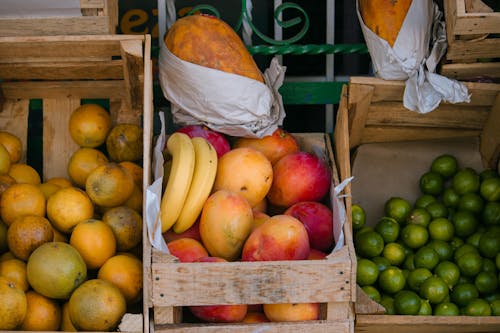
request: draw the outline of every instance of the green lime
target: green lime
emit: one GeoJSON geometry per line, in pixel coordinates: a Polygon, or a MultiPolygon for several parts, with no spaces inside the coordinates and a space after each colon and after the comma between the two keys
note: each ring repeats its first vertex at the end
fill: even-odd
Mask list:
{"type": "Polygon", "coordinates": [[[365,231],[367,232],[358,233],[355,238],[355,248],[357,253],[361,256],[367,258],[371,258],[380,255],[382,252],[384,247],[384,243],[383,239],[381,235],[374,231],[365,231]]]}
{"type": "Polygon", "coordinates": [[[479,254],[472,252],[468,252],[459,257],[456,263],[458,266],[462,275],[473,277],[477,275],[482,269],[482,258],[479,254]]]}
{"type": "Polygon", "coordinates": [[[403,272],[399,267],[391,266],[379,274],[378,282],[380,289],[386,293],[390,294],[394,294],[403,289],[406,283],[406,280],[404,276],[403,272]]]}
{"type": "Polygon", "coordinates": [[[413,249],[412,249],[405,244],[401,238],[401,236],[396,242],[402,246],[403,246],[403,247],[405,251],[405,255],[408,256],[412,254],[414,254],[414,253],[413,249]]]}
{"type": "Polygon", "coordinates": [[[393,218],[400,224],[404,224],[411,210],[411,205],[406,199],[398,197],[392,197],[384,203],[384,211],[386,216],[393,218]]]}
{"type": "Polygon", "coordinates": [[[363,208],[358,204],[354,204],[351,206],[352,220],[352,226],[353,230],[358,230],[360,229],[365,225],[366,221],[366,214],[363,208]]]}
{"type": "Polygon", "coordinates": [[[461,275],[460,276],[458,280],[456,285],[467,283],[472,284],[474,283],[474,278],[469,277],[461,275]]]}
{"type": "Polygon", "coordinates": [[[400,230],[400,226],[398,222],[394,219],[390,217],[382,217],[378,222],[374,230],[379,233],[382,237],[385,243],[388,243],[396,241],[399,235],[400,230]]]}
{"type": "Polygon", "coordinates": [[[385,314],[389,315],[393,315],[396,314],[394,304],[394,298],[388,295],[383,294],[381,298],[380,305],[381,305],[386,309],[385,314]]]}
{"type": "Polygon", "coordinates": [[[494,261],[492,260],[495,258],[483,258],[483,266],[482,271],[486,272],[490,272],[494,274],[497,274],[498,272],[494,261]]]}
{"type": "Polygon", "coordinates": [[[448,154],[444,154],[437,157],[432,161],[431,166],[431,171],[435,172],[439,174],[445,178],[449,178],[453,176],[457,172],[458,168],[458,164],[457,159],[452,155],[448,154]]]}
{"type": "Polygon", "coordinates": [[[366,226],[362,226],[360,229],[354,230],[355,236],[358,236],[356,235],[361,234],[368,231],[374,231],[372,227],[370,226],[364,225],[366,226]]]}
{"type": "Polygon", "coordinates": [[[458,206],[458,210],[466,210],[478,215],[482,212],[484,205],[484,201],[481,196],[476,193],[472,192],[470,192],[462,195],[460,198],[458,206]]]}
{"type": "Polygon", "coordinates": [[[429,235],[431,239],[438,240],[447,241],[451,241],[454,235],[454,228],[453,223],[446,218],[442,217],[441,218],[437,218],[431,221],[428,227],[429,235]]]}
{"type": "Polygon", "coordinates": [[[495,263],[498,270],[500,271],[500,253],[496,255],[495,259],[495,263]]]}
{"type": "Polygon", "coordinates": [[[438,201],[428,204],[425,209],[428,211],[431,217],[431,220],[434,219],[442,217],[444,218],[448,217],[449,213],[449,209],[442,202],[438,201]]]}
{"type": "Polygon", "coordinates": [[[432,171],[428,171],[421,176],[419,180],[419,187],[422,193],[437,196],[441,194],[444,188],[444,178],[438,173],[432,171]]]}
{"type": "Polygon", "coordinates": [[[500,316],[500,299],[497,299],[490,302],[491,311],[491,315],[496,316],[500,316]]]}
{"type": "Polygon", "coordinates": [[[400,290],[394,297],[394,306],[396,314],[405,315],[417,315],[420,309],[421,305],[421,299],[415,292],[408,290],[400,290]]]}
{"type": "Polygon", "coordinates": [[[490,201],[496,201],[500,200],[500,177],[493,177],[484,180],[481,182],[479,191],[481,195],[485,200],[490,201]]]}
{"type": "Polygon", "coordinates": [[[478,228],[474,233],[466,238],[466,243],[471,245],[477,248],[479,247],[479,242],[482,235],[484,234],[485,230],[484,228],[478,228]]]}
{"type": "Polygon", "coordinates": [[[459,237],[456,236],[449,242],[451,246],[454,251],[465,243],[463,239],[459,237]]]}
{"type": "Polygon", "coordinates": [[[419,310],[418,315],[422,315],[427,316],[432,315],[432,306],[431,306],[429,301],[427,300],[422,299],[421,301],[421,305],[419,310]]]}
{"type": "Polygon", "coordinates": [[[438,303],[434,308],[434,312],[432,313],[436,316],[456,316],[460,315],[460,311],[457,305],[453,303],[449,302],[438,303]]]}
{"type": "Polygon", "coordinates": [[[478,298],[471,301],[464,307],[463,311],[464,315],[471,316],[491,316],[492,313],[491,308],[489,304],[486,300],[479,298],[478,298]]]}
{"type": "Polygon", "coordinates": [[[365,285],[367,286],[363,286],[362,289],[367,295],[369,297],[374,301],[378,303],[381,301],[381,295],[379,291],[374,287],[370,285],[365,285]]]}
{"type": "Polygon", "coordinates": [[[440,240],[435,239],[428,242],[427,245],[428,246],[432,248],[438,253],[441,262],[442,261],[450,260],[453,258],[453,254],[454,250],[449,242],[447,242],[440,240]]]}
{"type": "Polygon", "coordinates": [[[448,187],[443,191],[442,196],[442,201],[445,206],[449,208],[455,208],[459,205],[460,196],[452,187],[448,187]]]}
{"type": "Polygon", "coordinates": [[[447,283],[439,276],[433,275],[424,281],[420,286],[420,296],[428,300],[433,304],[438,304],[444,301],[447,296],[448,298],[449,292],[449,288],[447,283]]]}
{"type": "Polygon", "coordinates": [[[480,175],[480,180],[483,181],[489,178],[499,177],[499,175],[495,170],[491,169],[484,169],[484,170],[480,172],[479,177],[480,175]]]}
{"type": "Polygon", "coordinates": [[[451,294],[451,301],[460,307],[464,307],[470,302],[475,299],[479,298],[479,293],[476,286],[471,283],[461,283],[463,284],[458,284],[452,289],[451,294]]]}
{"type": "Polygon", "coordinates": [[[437,265],[439,262],[439,256],[435,250],[428,246],[424,246],[420,248],[419,248],[415,254],[415,258],[414,259],[416,268],[426,268],[432,271],[437,265]]]}
{"type": "Polygon", "coordinates": [[[452,220],[455,230],[456,235],[462,238],[467,237],[473,234],[477,229],[479,223],[477,219],[473,213],[469,211],[463,210],[458,210],[453,214],[452,220]]]}
{"type": "Polygon", "coordinates": [[[495,258],[500,251],[500,232],[493,230],[490,228],[480,236],[478,246],[479,251],[482,256],[489,258],[495,258]]]}
{"type": "Polygon", "coordinates": [[[463,244],[456,249],[454,253],[454,261],[457,262],[460,257],[465,254],[470,252],[479,254],[479,252],[477,248],[470,244],[464,243],[466,244],[463,244]]]}
{"type": "Polygon", "coordinates": [[[391,265],[388,259],[384,257],[380,256],[377,256],[370,259],[376,264],[379,271],[380,272],[381,272],[391,265]]]}
{"type": "Polygon", "coordinates": [[[420,285],[428,278],[433,275],[431,271],[426,268],[417,268],[411,271],[410,270],[407,280],[407,284],[410,289],[418,293],[420,289],[420,285]]]}
{"type": "Polygon", "coordinates": [[[395,243],[393,242],[391,243],[387,243],[384,248],[382,254],[382,256],[386,258],[393,266],[398,266],[402,264],[404,262],[405,258],[405,251],[403,247],[399,243],[395,243]]]}
{"type": "Polygon", "coordinates": [[[376,282],[379,275],[379,271],[377,265],[373,261],[363,258],[357,261],[357,269],[356,280],[357,284],[361,286],[361,287],[374,284],[376,282]]]}
{"type": "Polygon", "coordinates": [[[429,204],[438,200],[437,199],[435,196],[428,194],[422,194],[415,202],[415,207],[420,208],[426,208],[428,204],[429,204]]]}
{"type": "Polygon", "coordinates": [[[429,233],[426,227],[420,225],[414,224],[407,224],[401,231],[401,239],[403,243],[407,246],[412,249],[420,248],[427,243],[429,237],[429,233]]]}
{"type": "Polygon", "coordinates": [[[460,195],[471,192],[475,192],[479,190],[480,184],[480,180],[479,176],[475,170],[471,168],[465,168],[458,171],[455,174],[452,179],[452,186],[456,192],[460,195]]]}
{"type": "Polygon", "coordinates": [[[408,255],[407,254],[403,263],[403,268],[411,271],[415,269],[414,257],[414,253],[412,253],[408,255]]]}
{"type": "Polygon", "coordinates": [[[500,225],[500,202],[487,202],[484,207],[481,215],[481,219],[484,224],[489,225],[500,225]]]}
{"type": "Polygon", "coordinates": [[[477,274],[475,278],[474,282],[478,290],[481,294],[487,294],[492,293],[497,289],[498,285],[498,281],[497,277],[495,273],[482,271],[477,274]]]}
{"type": "Polygon", "coordinates": [[[447,284],[450,289],[457,284],[458,281],[460,276],[460,270],[458,266],[454,263],[450,261],[441,261],[436,267],[434,271],[435,275],[436,275],[442,278],[447,284]]]}
{"type": "Polygon", "coordinates": [[[425,227],[427,227],[431,220],[431,216],[429,212],[424,208],[415,207],[411,212],[407,219],[407,223],[410,224],[414,224],[421,225],[425,227]]]}

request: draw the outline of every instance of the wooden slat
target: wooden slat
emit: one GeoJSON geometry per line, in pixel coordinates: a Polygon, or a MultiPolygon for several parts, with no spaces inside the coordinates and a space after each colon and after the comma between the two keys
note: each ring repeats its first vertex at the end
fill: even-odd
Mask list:
{"type": "Polygon", "coordinates": [[[454,63],[442,65],[440,74],[453,79],[463,80],[474,79],[480,77],[490,77],[495,78],[500,77],[500,62],[482,62],[478,63],[470,63],[466,64],[462,63],[454,64],[454,63]]]}
{"type": "Polygon", "coordinates": [[[351,147],[359,144],[363,130],[366,124],[367,113],[372,100],[374,87],[369,85],[351,85],[349,91],[349,95],[348,108],[354,110],[349,113],[349,143],[351,147]]]}
{"type": "Polygon", "coordinates": [[[106,1],[104,0],[80,0],[80,6],[82,9],[85,8],[104,8],[106,4],[106,1]]]}
{"type": "Polygon", "coordinates": [[[142,74],[144,71],[144,67],[142,43],[138,41],[123,41],[121,44],[121,54],[123,61],[123,68],[122,68],[127,94],[126,93],[127,98],[125,101],[131,109],[137,109],[139,114],[143,103],[143,93],[144,79],[142,74]]]}
{"type": "Polygon", "coordinates": [[[499,128],[500,120],[500,91],[492,107],[487,120],[485,123],[483,131],[481,137],[481,154],[486,165],[493,169],[495,169],[499,160],[500,152],[500,132],[499,128]]]}
{"type": "Polygon", "coordinates": [[[454,29],[453,33],[456,35],[470,35],[488,33],[500,33],[500,13],[496,12],[491,13],[485,12],[487,13],[467,13],[462,16],[458,16],[454,29]]]}
{"type": "Polygon", "coordinates": [[[494,58],[500,56],[500,38],[485,38],[487,39],[473,40],[457,40],[449,44],[446,55],[447,60],[461,59],[482,58],[494,58]]]}
{"type": "Polygon", "coordinates": [[[16,135],[22,141],[22,154],[20,162],[22,163],[26,163],[26,156],[28,137],[28,125],[27,127],[29,111],[29,100],[25,99],[6,99],[4,102],[3,107],[0,111],[0,130],[5,130],[12,134],[16,135]]]}
{"type": "Polygon", "coordinates": [[[37,35],[44,36],[49,36],[65,34],[72,35],[92,35],[111,34],[115,32],[109,30],[109,18],[105,16],[80,16],[82,17],[64,18],[57,17],[39,18],[2,18],[0,21],[0,36],[32,36],[37,35]]]}

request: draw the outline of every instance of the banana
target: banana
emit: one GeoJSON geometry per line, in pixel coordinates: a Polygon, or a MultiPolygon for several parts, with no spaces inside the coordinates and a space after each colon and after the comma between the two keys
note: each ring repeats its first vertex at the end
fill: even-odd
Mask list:
{"type": "Polygon", "coordinates": [[[174,232],[181,233],[185,231],[193,225],[201,212],[202,208],[212,189],[215,179],[218,161],[217,157],[217,153],[213,146],[205,139],[201,137],[194,137],[192,140],[195,152],[195,166],[193,178],[188,195],[178,219],[175,223],[173,227],[174,232]]]}
{"type": "Polygon", "coordinates": [[[162,198],[160,206],[160,218],[162,226],[162,233],[170,229],[177,219],[184,205],[193,177],[195,162],[195,151],[191,139],[187,134],[176,132],[167,139],[167,149],[172,157],[172,163],[170,172],[168,179],[162,198]]]}

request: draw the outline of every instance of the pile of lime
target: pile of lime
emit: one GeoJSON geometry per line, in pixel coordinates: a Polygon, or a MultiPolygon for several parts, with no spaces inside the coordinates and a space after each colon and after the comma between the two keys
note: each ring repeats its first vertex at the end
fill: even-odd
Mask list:
{"type": "Polygon", "coordinates": [[[384,306],[387,314],[457,316],[500,316],[500,176],[496,170],[485,169],[479,172],[469,167],[460,167],[454,155],[444,154],[432,160],[429,170],[420,176],[419,183],[421,195],[413,204],[401,197],[392,197],[385,201],[383,216],[372,226],[366,225],[367,215],[359,204],[352,205],[352,219],[354,234],[354,243],[357,256],[357,283],[370,298],[384,306]]]}

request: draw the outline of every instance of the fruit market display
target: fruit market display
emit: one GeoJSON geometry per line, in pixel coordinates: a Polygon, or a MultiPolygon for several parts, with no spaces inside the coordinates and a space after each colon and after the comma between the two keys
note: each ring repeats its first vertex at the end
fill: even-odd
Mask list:
{"type": "MultiPolygon", "coordinates": [[[[188,129],[183,126],[168,136],[163,153],[170,166],[166,169],[163,194],[160,209],[163,237],[171,254],[183,262],[233,262],[324,259],[334,246],[333,229],[333,213],[328,202],[331,179],[330,167],[323,157],[301,150],[294,135],[280,128],[271,135],[253,139],[227,136],[200,125],[190,125],[188,129]]],[[[251,304],[186,306],[187,320],[212,323],[315,320],[319,319],[319,303],[301,303],[297,304],[251,304]]]]}
{"type": "Polygon", "coordinates": [[[418,184],[421,194],[415,202],[410,202],[404,198],[395,196],[387,199],[384,206],[384,217],[367,216],[360,205],[354,203],[352,211],[353,229],[355,233],[355,247],[357,255],[357,283],[370,298],[385,307],[387,314],[453,316],[500,316],[500,170],[487,169],[477,170],[459,164],[453,155],[443,154],[431,161],[428,171],[421,175],[418,184]],[[367,220],[379,218],[373,225],[366,224],[367,220]]]}
{"type": "Polygon", "coordinates": [[[68,136],[78,144],[78,148],[67,162],[68,176],[43,179],[35,168],[20,161],[23,154],[21,140],[7,130],[0,131],[0,330],[53,331],[110,331],[116,329],[125,313],[142,311],[143,270],[141,249],[142,229],[142,128],[131,124],[113,124],[109,112],[98,104],[84,104],[72,112],[68,126],[68,136]]]}

